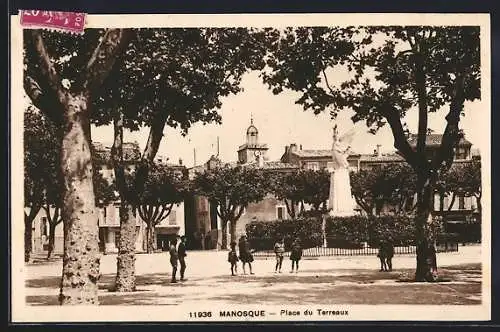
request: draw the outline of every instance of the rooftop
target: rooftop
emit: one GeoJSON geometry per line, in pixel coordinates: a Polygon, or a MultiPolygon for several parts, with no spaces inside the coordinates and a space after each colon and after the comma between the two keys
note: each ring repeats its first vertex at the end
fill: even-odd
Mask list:
{"type": "Polygon", "coordinates": [[[398,154],[394,153],[390,153],[388,154],[382,154],[378,155],[372,154],[373,155],[365,154],[361,155],[360,157],[360,161],[363,162],[401,162],[405,160],[403,157],[398,154]]]}
{"type": "MultiPolygon", "coordinates": [[[[298,150],[291,152],[291,153],[303,158],[307,158],[307,157],[311,158],[316,157],[330,157],[331,159],[332,154],[332,150],[298,150]]],[[[354,152],[351,152],[349,156],[358,156],[360,155],[354,152]]]]}
{"type": "MultiPolygon", "coordinates": [[[[426,138],[426,145],[429,146],[439,146],[441,143],[443,135],[441,134],[428,134],[426,138]]],[[[408,139],[408,143],[412,146],[416,146],[417,142],[418,135],[416,134],[410,134],[409,138],[408,139]]],[[[462,137],[460,141],[459,140],[459,145],[472,145],[472,143],[462,137]]]]}

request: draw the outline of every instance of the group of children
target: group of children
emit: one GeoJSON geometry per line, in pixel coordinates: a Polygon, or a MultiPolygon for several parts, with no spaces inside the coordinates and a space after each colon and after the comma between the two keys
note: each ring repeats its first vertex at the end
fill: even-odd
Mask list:
{"type": "MultiPolygon", "coordinates": [[[[249,264],[250,274],[253,274],[252,269],[253,256],[246,236],[242,236],[238,242],[239,257],[236,251],[236,242],[232,241],[230,245],[231,249],[228,254],[228,261],[231,265],[231,275],[233,276],[237,275],[237,262],[241,260],[243,268],[243,273],[246,275],[245,264],[249,264]]],[[[298,237],[293,243],[291,248],[290,257],[292,264],[292,268],[290,273],[297,273],[299,268],[299,262],[302,257],[302,249],[298,237]]],[[[274,251],[276,258],[275,273],[281,273],[285,250],[284,239],[280,238],[274,245],[274,251]]]]}

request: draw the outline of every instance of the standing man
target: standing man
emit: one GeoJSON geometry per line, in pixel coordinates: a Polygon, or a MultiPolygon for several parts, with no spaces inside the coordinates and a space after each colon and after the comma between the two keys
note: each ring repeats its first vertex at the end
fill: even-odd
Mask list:
{"type": "Polygon", "coordinates": [[[177,238],[173,238],[171,241],[169,249],[170,257],[170,262],[172,266],[172,276],[171,283],[177,283],[176,276],[177,270],[177,266],[178,268],[177,262],[179,259],[177,245],[177,238]]]}
{"type": "Polygon", "coordinates": [[[186,238],[185,236],[181,236],[180,241],[180,243],[178,247],[178,254],[180,265],[180,280],[183,281],[188,280],[184,278],[185,269],[186,269],[185,257],[187,256],[186,251],[186,238]]]}

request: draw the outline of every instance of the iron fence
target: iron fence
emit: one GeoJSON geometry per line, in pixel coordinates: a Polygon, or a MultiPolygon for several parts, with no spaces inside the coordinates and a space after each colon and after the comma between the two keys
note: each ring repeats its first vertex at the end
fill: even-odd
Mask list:
{"type": "MultiPolygon", "coordinates": [[[[379,249],[374,247],[352,248],[322,247],[315,247],[311,248],[307,248],[303,249],[303,257],[320,257],[343,256],[374,256],[378,254],[379,249]]],[[[394,255],[416,255],[416,246],[396,246],[394,249],[394,255]]],[[[458,252],[458,243],[447,243],[445,244],[440,244],[436,246],[436,252],[458,252]]],[[[254,252],[253,256],[257,258],[263,258],[274,257],[275,255],[274,250],[260,250],[254,252]]],[[[290,251],[286,251],[283,256],[290,257],[290,251]]]]}

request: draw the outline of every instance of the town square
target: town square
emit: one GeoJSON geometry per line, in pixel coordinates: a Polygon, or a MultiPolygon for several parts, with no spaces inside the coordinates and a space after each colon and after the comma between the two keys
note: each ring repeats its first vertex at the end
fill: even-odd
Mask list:
{"type": "Polygon", "coordinates": [[[90,305],[105,309],[115,306],[171,306],[185,310],[184,317],[168,316],[166,320],[217,319],[336,319],[353,315],[349,305],[433,306],[454,306],[474,316],[487,305],[489,238],[490,209],[489,142],[485,133],[489,111],[484,102],[483,33],[480,16],[476,25],[437,24],[395,25],[295,25],[285,16],[281,25],[186,27],[175,26],[134,28],[92,26],[77,34],[33,28],[23,30],[17,36],[23,60],[22,88],[17,99],[23,111],[16,140],[23,146],[15,176],[23,185],[24,198],[13,199],[13,211],[24,211],[24,225],[16,220],[15,233],[24,237],[15,243],[24,252],[15,271],[23,285],[22,302],[30,310],[50,306],[90,305]]]}

